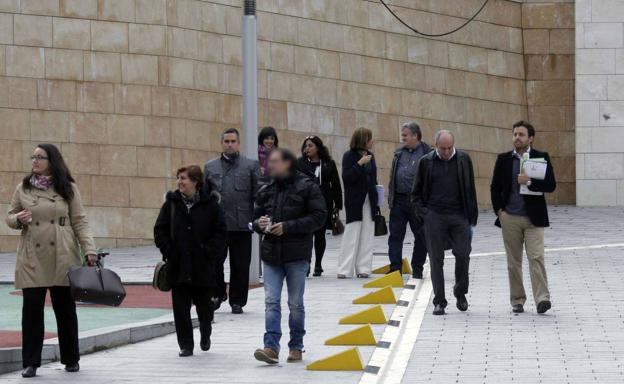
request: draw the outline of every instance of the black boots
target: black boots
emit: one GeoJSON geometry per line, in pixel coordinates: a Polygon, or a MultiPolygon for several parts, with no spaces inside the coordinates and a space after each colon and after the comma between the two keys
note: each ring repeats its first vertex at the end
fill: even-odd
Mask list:
{"type": "Polygon", "coordinates": [[[31,378],[36,376],[37,367],[29,366],[23,370],[21,374],[23,378],[31,378]]]}

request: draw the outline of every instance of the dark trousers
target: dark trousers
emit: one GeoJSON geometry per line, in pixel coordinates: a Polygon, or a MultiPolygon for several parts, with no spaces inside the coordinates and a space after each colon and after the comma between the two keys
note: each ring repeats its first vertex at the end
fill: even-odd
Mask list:
{"type": "Polygon", "coordinates": [[[445,286],[443,266],[444,266],[444,252],[450,241],[452,252],[455,257],[455,279],[454,294],[456,297],[464,295],[468,292],[469,280],[469,264],[471,249],[471,228],[467,219],[461,214],[440,214],[429,210],[425,218],[425,230],[430,260],[431,276],[434,294],[433,303],[446,307],[447,303],[445,295],[445,286]]]}
{"type": "Polygon", "coordinates": [[[44,336],[44,309],[47,290],[49,290],[57,324],[57,328],[61,358],[61,364],[72,365],[79,361],[78,323],[75,303],[71,295],[69,287],[59,286],[49,287],[23,288],[22,324],[22,359],[24,368],[30,366],[37,367],[41,366],[41,358],[44,336]]]}
{"type": "Polygon", "coordinates": [[[252,245],[252,233],[240,231],[229,231],[227,237],[225,250],[219,257],[216,267],[218,290],[218,297],[222,298],[226,297],[226,286],[224,272],[224,264],[229,252],[230,273],[229,292],[229,301],[230,305],[239,305],[242,307],[246,305],[248,297],[249,283],[249,272],[251,259],[252,245]]]}
{"type": "Polygon", "coordinates": [[[409,195],[404,195],[396,194],[393,202],[393,206],[390,211],[389,226],[389,233],[388,244],[389,248],[390,270],[402,270],[402,251],[407,227],[408,223],[414,236],[414,240],[411,264],[413,271],[422,273],[427,254],[427,246],[423,226],[419,224],[410,201],[409,195]]]}
{"type": "Polygon", "coordinates": [[[210,338],[212,331],[212,324],[214,313],[210,290],[207,288],[188,285],[179,285],[172,287],[172,300],[175,326],[177,338],[180,349],[186,349],[193,350],[194,346],[193,331],[193,326],[190,311],[193,304],[195,305],[199,323],[200,333],[202,337],[210,338]]]}
{"type": "Polygon", "coordinates": [[[315,261],[315,270],[322,271],[322,261],[326,247],[326,228],[324,227],[314,232],[314,239],[315,261]]]}

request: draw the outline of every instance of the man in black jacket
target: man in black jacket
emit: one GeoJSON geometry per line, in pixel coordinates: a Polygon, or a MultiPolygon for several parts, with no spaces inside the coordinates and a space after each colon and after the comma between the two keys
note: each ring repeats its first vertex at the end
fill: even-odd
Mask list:
{"type": "Polygon", "coordinates": [[[302,360],[305,315],[303,298],[306,278],[312,253],[312,234],[325,224],[327,212],[326,204],[320,189],[315,181],[296,171],[296,158],[292,152],[279,148],[271,153],[268,166],[272,182],[262,187],[256,201],[253,226],[257,232],[264,234],[260,248],[263,270],[265,297],[265,323],[264,348],[256,350],[254,355],[257,360],[272,364],[278,363],[281,334],[281,293],[284,280],[286,280],[288,295],[290,337],[288,362],[297,362],[302,360]]]}
{"type": "Polygon", "coordinates": [[[411,205],[410,194],[416,175],[419,159],[431,151],[430,146],[422,141],[422,135],[420,127],[413,122],[403,124],[401,134],[404,145],[394,153],[390,175],[388,199],[390,209],[389,226],[388,251],[390,262],[390,272],[402,270],[402,253],[404,240],[408,223],[413,234],[414,240],[411,262],[413,277],[422,280],[423,266],[426,260],[427,250],[424,232],[421,224],[419,224],[411,205]]]}
{"type": "Polygon", "coordinates": [[[500,154],[497,159],[493,174],[491,186],[491,199],[494,210],[498,217],[495,224],[501,228],[507,255],[510,286],[510,297],[513,313],[520,313],[524,311],[523,306],[526,300],[526,296],[523,284],[522,267],[523,246],[526,247],[533,293],[538,313],[544,313],[551,308],[550,295],[548,288],[546,271],[544,265],[544,227],[550,226],[544,193],[554,192],[556,185],[555,177],[548,153],[536,150],[531,147],[535,134],[535,129],[529,122],[519,121],[513,125],[514,150],[500,154]],[[544,179],[532,178],[524,174],[522,166],[526,158],[546,160],[546,170],[544,179]]]}
{"type": "Polygon", "coordinates": [[[431,276],[434,293],[434,315],[444,315],[447,304],[445,294],[443,265],[445,248],[450,240],[455,258],[455,279],[454,294],[457,300],[456,306],[461,311],[466,311],[468,307],[467,296],[469,281],[469,262],[471,250],[471,226],[477,225],[478,209],[472,162],[468,154],[455,149],[453,133],[444,129],[436,133],[435,142],[436,149],[422,158],[419,163],[417,176],[412,192],[412,202],[417,216],[424,226],[430,260],[431,276]]]}

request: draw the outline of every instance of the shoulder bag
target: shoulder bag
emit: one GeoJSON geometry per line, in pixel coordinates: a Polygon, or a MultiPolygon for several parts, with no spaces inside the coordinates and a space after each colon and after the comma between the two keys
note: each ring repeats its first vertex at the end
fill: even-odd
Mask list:
{"type": "MultiPolygon", "coordinates": [[[[152,285],[154,289],[164,292],[167,292],[171,290],[171,287],[168,276],[169,269],[168,266],[167,261],[159,261],[155,267],[152,285]]],[[[172,200],[170,207],[170,239],[172,245],[174,241],[174,228],[175,204],[172,200]]]]}

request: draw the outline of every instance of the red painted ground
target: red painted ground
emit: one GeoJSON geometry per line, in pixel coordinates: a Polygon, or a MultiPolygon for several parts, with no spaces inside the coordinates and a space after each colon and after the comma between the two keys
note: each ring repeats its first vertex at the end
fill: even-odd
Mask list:
{"type": "MultiPolygon", "coordinates": [[[[171,296],[170,292],[161,292],[156,290],[150,285],[126,285],[125,287],[127,296],[120,307],[123,308],[149,308],[172,309],[171,296]]],[[[49,293],[46,297],[46,305],[51,306],[49,293]]],[[[19,291],[15,291],[10,294],[21,296],[23,292],[19,291]]],[[[252,285],[250,289],[258,288],[262,285],[252,285]]]]}
{"type": "MultiPolygon", "coordinates": [[[[161,292],[153,289],[151,285],[126,285],[125,287],[127,295],[120,307],[123,308],[148,308],[171,309],[171,294],[167,292],[161,292]]],[[[46,297],[46,305],[51,306],[50,296],[49,293],[46,297]]],[[[13,295],[22,296],[22,291],[15,291],[10,293],[13,295]]]]}
{"type": "MultiPolygon", "coordinates": [[[[0,330],[0,348],[21,347],[21,331],[4,331],[0,330]]],[[[56,337],[55,333],[46,332],[44,335],[44,339],[48,339],[56,337]]]]}

